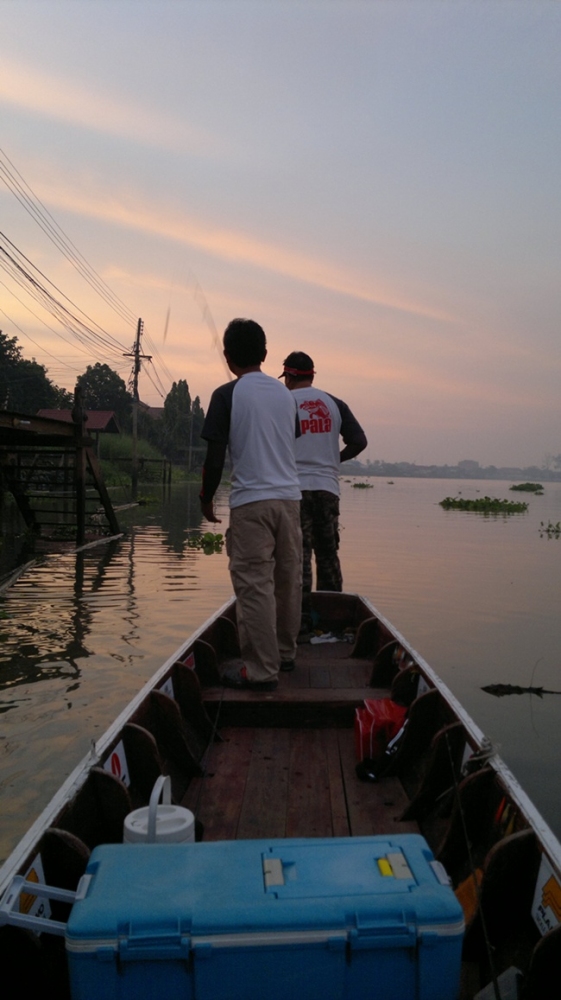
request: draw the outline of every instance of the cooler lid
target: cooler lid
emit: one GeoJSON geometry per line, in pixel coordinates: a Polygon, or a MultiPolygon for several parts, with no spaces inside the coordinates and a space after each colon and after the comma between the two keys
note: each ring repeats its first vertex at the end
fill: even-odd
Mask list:
{"type": "Polygon", "coordinates": [[[263,932],[355,929],[370,936],[377,928],[407,926],[407,936],[413,926],[454,924],[458,933],[462,911],[449,885],[444,885],[431,866],[434,858],[422,837],[413,834],[392,837],[257,840],[174,845],[106,845],[94,850],[87,869],[92,878],[85,897],[74,905],[67,928],[67,940],[98,941],[158,935],[194,939],[200,936],[242,934],[258,930],[263,932]]]}

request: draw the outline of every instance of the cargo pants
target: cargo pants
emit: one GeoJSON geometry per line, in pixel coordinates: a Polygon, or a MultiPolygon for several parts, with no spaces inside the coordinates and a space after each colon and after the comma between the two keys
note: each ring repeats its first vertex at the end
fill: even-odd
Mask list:
{"type": "Polygon", "coordinates": [[[249,679],[257,681],[276,680],[281,661],[293,660],[296,655],[296,640],[300,626],[302,575],[302,552],[300,518],[300,502],[296,500],[263,500],[232,508],[230,514],[230,527],[227,533],[227,549],[231,579],[237,600],[237,621],[241,652],[249,679]]]}
{"type": "Polygon", "coordinates": [[[309,611],[309,595],[312,589],[312,554],[315,554],[316,572],[316,590],[342,591],[342,573],[338,554],[339,544],[339,497],[333,493],[321,490],[302,490],[301,515],[303,558],[303,612],[309,611]]]}

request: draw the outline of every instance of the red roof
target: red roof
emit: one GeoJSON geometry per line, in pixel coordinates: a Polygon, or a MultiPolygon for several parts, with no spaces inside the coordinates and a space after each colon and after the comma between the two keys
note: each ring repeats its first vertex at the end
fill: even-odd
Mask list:
{"type": "MultiPolygon", "coordinates": [[[[120,428],[114,411],[85,410],[87,431],[98,431],[108,433],[120,433],[120,428]]],[[[39,409],[36,416],[72,423],[71,409],[39,409]]]]}

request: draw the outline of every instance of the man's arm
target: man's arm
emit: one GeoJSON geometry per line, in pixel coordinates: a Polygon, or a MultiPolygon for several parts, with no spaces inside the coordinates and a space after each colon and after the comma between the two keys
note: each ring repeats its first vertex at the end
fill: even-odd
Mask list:
{"type": "Polygon", "coordinates": [[[341,414],[342,420],[340,431],[345,447],[340,453],[340,462],[344,462],[355,457],[363,451],[367,446],[367,439],[365,433],[347,405],[341,401],[337,400],[341,414]]]}
{"type": "Polygon", "coordinates": [[[220,523],[221,519],[216,517],[213,507],[213,499],[220,482],[225,460],[227,446],[224,442],[208,441],[207,446],[207,452],[202,473],[202,488],[199,494],[203,516],[210,521],[220,523]]]}
{"type": "Polygon", "coordinates": [[[356,438],[354,442],[346,444],[342,451],[340,453],[340,462],[344,462],[355,457],[365,449],[367,445],[367,440],[363,431],[361,429],[361,434],[356,438]]]}
{"type": "Polygon", "coordinates": [[[207,452],[203,468],[202,481],[202,488],[199,494],[203,516],[208,520],[214,522],[221,522],[214,513],[213,504],[213,499],[220,482],[223,469],[229,436],[230,420],[233,390],[236,383],[230,382],[214,391],[212,395],[202,431],[200,436],[207,441],[207,452]]]}

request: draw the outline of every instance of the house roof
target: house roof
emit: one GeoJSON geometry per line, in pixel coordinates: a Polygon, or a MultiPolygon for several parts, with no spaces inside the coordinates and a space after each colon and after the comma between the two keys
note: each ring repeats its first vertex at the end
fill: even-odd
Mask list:
{"type": "Polygon", "coordinates": [[[165,407],[154,407],[144,403],[141,400],[139,403],[140,408],[151,417],[154,419],[162,419],[164,415],[165,411],[165,407]]]}
{"type": "MultiPolygon", "coordinates": [[[[121,433],[115,412],[116,411],[87,410],[84,412],[86,416],[86,428],[89,432],[94,431],[117,434],[121,433]]],[[[67,409],[41,409],[37,411],[37,416],[72,423],[72,417],[71,410],[67,409]]]]}

